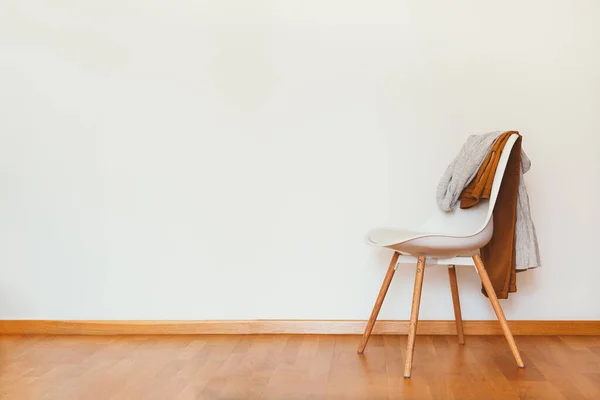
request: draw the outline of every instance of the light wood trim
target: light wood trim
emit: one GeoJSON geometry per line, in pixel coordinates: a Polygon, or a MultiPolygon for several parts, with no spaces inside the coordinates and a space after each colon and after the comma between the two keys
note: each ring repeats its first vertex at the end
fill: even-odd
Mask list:
{"type": "MultiPolygon", "coordinates": [[[[0,334],[63,335],[169,335],[192,334],[323,334],[362,335],[367,320],[191,320],[172,321],[158,320],[0,320],[0,334]]],[[[521,320],[507,322],[514,335],[600,335],[600,321],[594,320],[521,320]]],[[[456,335],[455,320],[420,320],[417,329],[417,335],[456,335]]],[[[496,320],[464,320],[463,325],[465,335],[503,335],[501,328],[496,320]]],[[[377,320],[374,326],[373,335],[407,335],[409,322],[405,320],[377,320]]]]}
{"type": "Polygon", "coordinates": [[[497,297],[491,281],[484,267],[484,265],[480,255],[474,255],[473,258],[476,268],[492,306],[497,316],[503,332],[506,339],[517,364],[521,368],[525,368],[519,351],[507,322],[502,308],[497,297]]]}
{"type": "Polygon", "coordinates": [[[361,341],[359,345],[358,351],[359,355],[363,353],[368,341],[374,326],[376,320],[386,295],[390,285],[395,272],[395,269],[399,254],[398,252],[394,252],[389,266],[371,314],[361,341]]]}
{"type": "Polygon", "coordinates": [[[422,289],[426,258],[420,255],[417,260],[415,279],[411,309],[411,313],[408,331],[407,347],[404,372],[404,377],[409,378],[411,374],[413,356],[414,356],[415,339],[417,330],[418,318],[422,289]]]}
{"type": "Polygon", "coordinates": [[[462,316],[461,312],[456,270],[455,266],[449,266],[448,271],[449,277],[453,303],[454,312],[456,324],[457,335],[458,339],[458,343],[462,345],[465,343],[462,316]]]}

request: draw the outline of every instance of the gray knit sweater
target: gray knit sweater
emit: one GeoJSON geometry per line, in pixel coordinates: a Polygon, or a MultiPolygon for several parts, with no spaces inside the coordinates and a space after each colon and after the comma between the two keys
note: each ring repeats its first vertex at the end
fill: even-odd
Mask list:
{"type": "MultiPolygon", "coordinates": [[[[456,158],[449,166],[439,182],[437,189],[437,204],[443,211],[453,211],[458,203],[462,192],[476,175],[478,170],[492,147],[495,141],[504,131],[497,131],[480,135],[471,135],[464,144],[456,158]]],[[[530,169],[531,163],[524,151],[522,150],[520,178],[518,190],[516,227],[516,270],[523,270],[541,266],[539,250],[535,229],[531,216],[529,200],[523,176],[530,169]]]]}

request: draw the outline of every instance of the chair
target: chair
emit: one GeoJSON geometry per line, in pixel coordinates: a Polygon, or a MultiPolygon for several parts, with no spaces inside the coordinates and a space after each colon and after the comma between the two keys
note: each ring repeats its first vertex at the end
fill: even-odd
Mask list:
{"type": "Polygon", "coordinates": [[[464,210],[457,207],[454,212],[447,213],[436,208],[433,215],[419,228],[412,230],[389,228],[379,228],[372,230],[367,234],[366,241],[370,245],[393,249],[394,253],[358,349],[359,354],[363,353],[398,264],[403,263],[416,263],[416,272],[408,335],[408,341],[404,372],[404,378],[410,378],[414,351],[422,287],[426,261],[430,265],[447,265],[450,283],[459,345],[464,343],[464,337],[455,266],[459,265],[474,266],[482,282],[516,362],[520,369],[524,367],[521,357],[479,253],[479,249],[486,245],[491,239],[493,231],[493,223],[492,214],[506,166],[513,146],[519,135],[513,134],[508,140],[502,152],[493,182],[490,200],[481,201],[476,206],[464,210]]]}

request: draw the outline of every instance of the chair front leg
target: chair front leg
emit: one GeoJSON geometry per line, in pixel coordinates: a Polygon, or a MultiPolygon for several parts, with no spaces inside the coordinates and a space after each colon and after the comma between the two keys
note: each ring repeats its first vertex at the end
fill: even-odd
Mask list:
{"type": "Polygon", "coordinates": [[[520,368],[524,368],[524,364],[521,358],[521,356],[507,322],[502,308],[499,302],[490,279],[484,267],[484,265],[480,255],[475,255],[473,258],[476,268],[489,299],[500,323],[502,330],[517,364],[520,368]]]}
{"type": "Polygon", "coordinates": [[[411,374],[413,357],[414,353],[415,342],[420,304],[424,273],[425,265],[425,256],[419,256],[417,263],[412,305],[408,334],[408,340],[404,373],[404,378],[410,378],[411,374]]]}
{"type": "Polygon", "coordinates": [[[399,252],[394,252],[392,258],[382,285],[374,306],[357,352],[361,355],[364,351],[371,334],[373,328],[382,305],[395,272],[395,267],[399,256],[399,252]]]}

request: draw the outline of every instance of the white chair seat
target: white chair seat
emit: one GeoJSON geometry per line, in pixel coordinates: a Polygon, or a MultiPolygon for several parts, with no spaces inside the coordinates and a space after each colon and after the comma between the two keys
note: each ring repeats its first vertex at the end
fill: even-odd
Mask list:
{"type": "Polygon", "coordinates": [[[484,229],[479,232],[469,235],[451,234],[435,232],[427,232],[412,230],[393,228],[376,228],[367,233],[366,240],[369,245],[391,248],[404,254],[410,254],[416,256],[423,256],[437,258],[447,258],[474,254],[490,240],[493,232],[493,224],[491,220],[484,229]]]}

